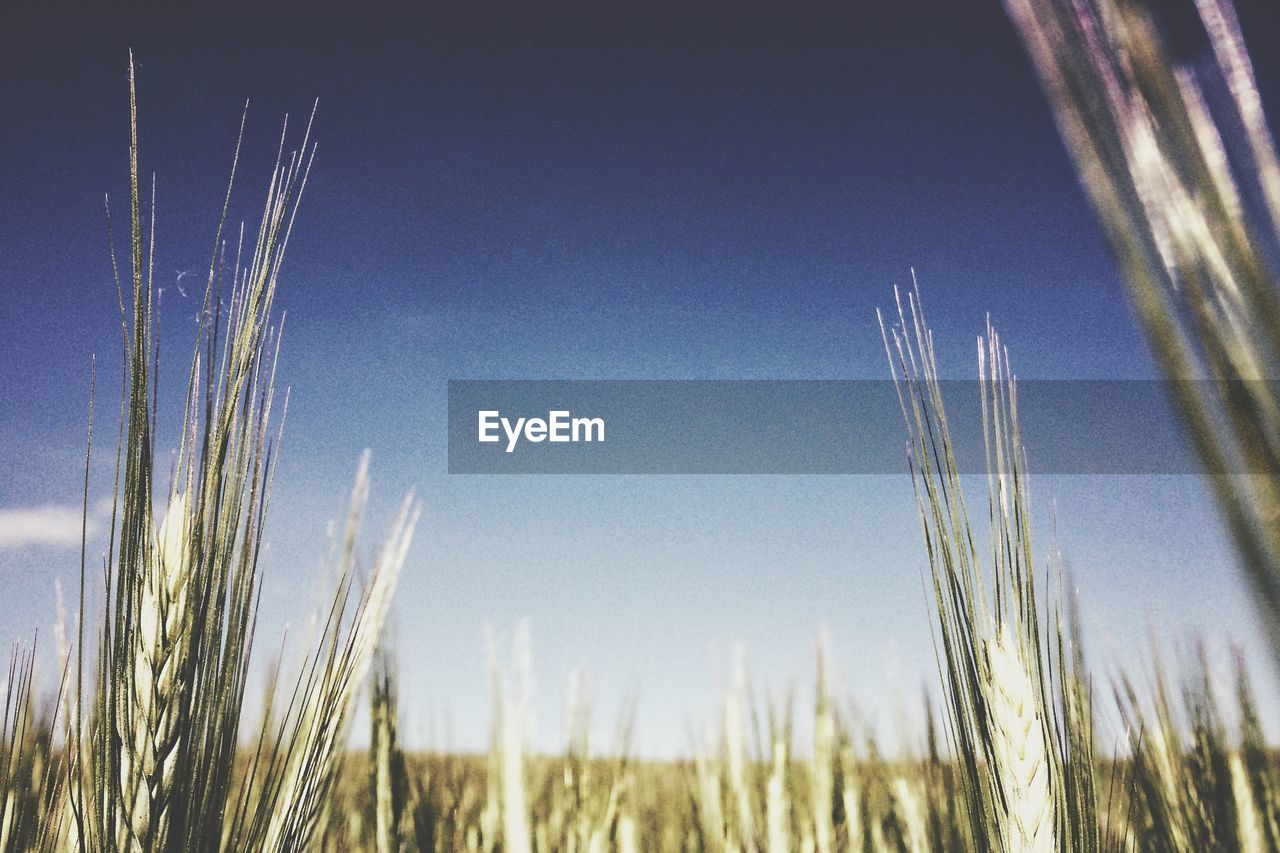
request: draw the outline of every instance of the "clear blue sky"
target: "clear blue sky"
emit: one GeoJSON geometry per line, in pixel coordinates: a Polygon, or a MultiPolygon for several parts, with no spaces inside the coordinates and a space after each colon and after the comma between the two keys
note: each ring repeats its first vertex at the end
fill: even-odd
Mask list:
{"type": "MultiPolygon", "coordinates": [[[[283,274],[279,303],[288,314],[281,379],[293,392],[271,519],[260,637],[271,650],[285,624],[305,620],[328,521],[339,512],[361,448],[374,450],[374,534],[403,490],[417,487],[426,509],[397,604],[408,734],[425,737],[433,712],[449,713],[455,747],[481,748],[489,726],[482,625],[507,635],[526,616],[533,636],[544,744],[555,740],[566,673],[581,667],[594,682],[603,736],[627,693],[639,695],[639,745],[650,754],[677,754],[710,718],[734,642],[743,642],[755,683],[810,691],[815,634],[826,627],[842,683],[879,723],[891,721],[895,682],[911,706],[934,665],[920,578],[924,558],[905,466],[902,477],[449,477],[445,472],[445,382],[451,378],[879,378],[887,375],[874,312],[917,269],[948,376],[973,375],[973,342],[990,311],[1024,378],[1149,377],[1154,370],[1114,269],[1028,67],[997,3],[977,2],[941,14],[914,7],[893,18],[820,9],[678,14],[667,9],[616,19],[567,13],[550,20],[361,22],[322,18],[295,27],[241,18],[6,29],[0,111],[0,512],[56,527],[60,508],[78,509],[90,356],[99,356],[101,419],[112,421],[119,344],[101,198],[127,199],[127,47],[136,50],[143,168],[158,177],[157,251],[170,401],[197,305],[176,290],[178,272],[205,267],[243,102],[252,101],[234,217],[253,221],[283,113],[303,118],[317,96],[319,153],[283,274]]],[[[1220,525],[1195,477],[1039,479],[1040,553],[1047,553],[1053,501],[1063,549],[1078,581],[1098,663],[1133,659],[1150,626],[1161,638],[1263,645],[1220,525]]],[[[0,543],[0,638],[52,637],[54,579],[74,588],[77,547],[15,534],[0,543]]],[[[110,439],[95,457],[93,501],[108,496],[110,439]]]]}

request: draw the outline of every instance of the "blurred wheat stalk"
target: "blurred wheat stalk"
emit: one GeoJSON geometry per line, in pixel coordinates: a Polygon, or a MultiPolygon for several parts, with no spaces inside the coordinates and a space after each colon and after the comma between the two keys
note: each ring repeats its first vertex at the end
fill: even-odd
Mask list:
{"type": "Polygon", "coordinates": [[[1277,644],[1280,638],[1280,297],[1272,264],[1280,230],[1280,166],[1240,27],[1230,0],[1194,0],[1214,59],[1213,68],[1200,75],[1174,62],[1154,20],[1136,0],[1004,0],[1053,103],[1058,124],[1120,264],[1134,304],[1213,485],[1277,644]],[[1221,84],[1229,95],[1216,121],[1205,86],[1221,84]]]}

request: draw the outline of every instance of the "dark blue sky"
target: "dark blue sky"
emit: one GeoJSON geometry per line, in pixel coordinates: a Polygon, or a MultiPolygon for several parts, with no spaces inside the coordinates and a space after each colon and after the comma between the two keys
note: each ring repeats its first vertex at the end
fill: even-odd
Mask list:
{"type": "MultiPolygon", "coordinates": [[[[316,544],[363,447],[373,447],[379,508],[417,485],[428,511],[402,597],[402,630],[439,653],[417,677],[416,694],[459,706],[484,693],[479,624],[528,616],[554,667],[582,663],[602,677],[609,702],[633,678],[655,709],[653,751],[679,748],[680,721],[714,671],[702,649],[766,635],[748,653],[775,684],[807,666],[809,638],[824,621],[860,678],[883,689],[883,655],[861,658],[868,641],[899,647],[910,679],[932,667],[917,574],[922,561],[908,483],[891,480],[600,479],[584,486],[548,479],[449,478],[444,472],[444,391],[447,378],[883,377],[886,370],[874,312],[917,269],[948,373],[972,376],[974,339],[990,311],[1024,377],[1142,377],[1154,372],[1117,276],[1029,68],[998,4],[978,1],[937,9],[910,3],[891,14],[803,6],[589,15],[560,8],[539,21],[494,7],[475,17],[315,18],[299,23],[227,9],[212,19],[19,24],[9,8],[0,53],[0,366],[0,509],[73,505],[78,496],[89,357],[99,355],[103,413],[111,413],[118,345],[101,196],[127,201],[127,48],[137,56],[142,167],[158,177],[157,284],[165,287],[164,344],[172,381],[190,344],[195,305],[171,288],[179,271],[205,269],[243,101],[252,101],[233,218],[253,221],[283,114],[303,120],[317,96],[319,153],[284,271],[279,305],[288,312],[282,376],[293,392],[274,523],[268,622],[287,619],[323,550],[316,544]],[[664,655],[650,635],[656,624],[688,668],[645,682],[664,655]]],[[[1039,490],[1076,510],[1080,550],[1107,606],[1216,631],[1240,603],[1216,521],[1191,477],[1151,485],[1060,483],[1039,490]],[[1149,599],[1145,579],[1165,579],[1164,591],[1149,599]],[[1126,525],[1105,525],[1122,508],[1126,525]]],[[[51,577],[72,578],[75,556],[63,547],[0,548],[0,627],[15,637],[50,618],[51,577]]],[[[100,452],[96,497],[109,489],[107,452],[100,452]]]]}

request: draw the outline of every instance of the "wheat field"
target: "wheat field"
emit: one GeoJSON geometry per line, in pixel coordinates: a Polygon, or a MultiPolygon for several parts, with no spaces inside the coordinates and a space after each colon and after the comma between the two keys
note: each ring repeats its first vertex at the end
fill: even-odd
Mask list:
{"type": "MultiPolygon", "coordinates": [[[[273,299],[315,149],[309,124],[296,147],[286,124],[256,229],[227,223],[235,166],[212,250],[185,389],[158,384],[153,226],[140,215],[150,188],[140,178],[137,99],[131,60],[128,238],[110,247],[120,315],[122,369],[110,534],[102,562],[82,545],[79,592],[57,631],[55,692],[37,689],[35,646],[16,646],[6,673],[0,729],[0,850],[157,850],[583,851],[1246,851],[1280,850],[1280,765],[1263,732],[1248,669],[1238,655],[1233,692],[1220,691],[1205,654],[1173,675],[1153,651],[1151,680],[1113,671],[1086,651],[1077,597],[1039,551],[1049,532],[1031,529],[1032,469],[1019,424],[1015,360],[989,320],[976,348],[987,469],[985,494],[965,494],[943,402],[935,345],[918,284],[897,292],[878,326],[902,410],[937,658],[937,679],[924,694],[922,748],[901,754],[884,746],[835,684],[832,660],[819,642],[809,722],[797,727],[795,697],[761,699],[740,657],[708,733],[683,761],[645,761],[632,751],[634,717],[624,713],[613,744],[590,743],[591,709],[580,684],[568,685],[563,749],[544,753],[530,748],[532,662],[527,633],[518,635],[509,661],[490,643],[492,727],[487,755],[410,751],[400,743],[400,666],[386,623],[422,508],[407,494],[367,566],[359,558],[371,485],[368,457],[361,461],[331,559],[331,591],[297,666],[275,668],[259,714],[247,713],[251,666],[276,644],[256,635],[261,550],[288,399],[274,384],[283,335],[273,299]],[[176,392],[183,405],[175,465],[157,464],[156,417],[176,392]],[[355,721],[368,719],[368,749],[348,747],[355,721]]],[[[1125,0],[1073,4],[1007,0],[1166,377],[1209,376],[1178,401],[1263,617],[1280,639],[1280,296],[1265,247],[1280,233],[1280,168],[1238,25],[1227,0],[1196,1],[1249,152],[1248,168],[1234,167],[1196,78],[1173,62],[1142,8],[1125,0]],[[1259,198],[1265,217],[1249,216],[1244,198],[1259,198]]],[[[89,402],[84,490],[86,518],[96,418],[113,411],[96,387],[89,402]]]]}

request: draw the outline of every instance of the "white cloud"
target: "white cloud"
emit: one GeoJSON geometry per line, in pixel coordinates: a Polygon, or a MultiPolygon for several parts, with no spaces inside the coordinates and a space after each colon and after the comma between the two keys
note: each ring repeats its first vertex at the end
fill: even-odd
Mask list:
{"type": "Polygon", "coordinates": [[[74,505],[51,505],[35,507],[0,508],[0,550],[28,547],[68,547],[80,544],[82,528],[82,507],[74,505]]]}

